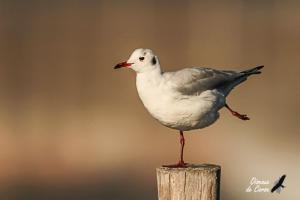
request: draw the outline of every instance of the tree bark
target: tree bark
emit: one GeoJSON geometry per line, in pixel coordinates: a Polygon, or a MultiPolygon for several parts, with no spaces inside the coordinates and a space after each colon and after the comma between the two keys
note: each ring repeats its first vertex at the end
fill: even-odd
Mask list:
{"type": "Polygon", "coordinates": [[[177,168],[161,167],[156,169],[157,174],[158,190],[158,199],[161,200],[220,200],[220,183],[221,167],[216,165],[206,164],[202,164],[200,165],[190,165],[186,168],[177,168]]]}

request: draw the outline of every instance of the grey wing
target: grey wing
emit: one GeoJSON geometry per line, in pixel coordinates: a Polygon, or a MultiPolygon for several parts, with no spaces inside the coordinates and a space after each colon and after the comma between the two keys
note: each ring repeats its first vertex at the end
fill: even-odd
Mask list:
{"type": "Polygon", "coordinates": [[[173,87],[173,89],[183,94],[188,95],[195,95],[199,94],[204,91],[208,90],[217,89],[224,90],[224,93],[228,93],[229,87],[234,87],[233,83],[243,76],[243,72],[227,71],[221,71],[209,68],[195,67],[191,68],[188,68],[174,72],[167,72],[166,76],[168,81],[173,87]]]}

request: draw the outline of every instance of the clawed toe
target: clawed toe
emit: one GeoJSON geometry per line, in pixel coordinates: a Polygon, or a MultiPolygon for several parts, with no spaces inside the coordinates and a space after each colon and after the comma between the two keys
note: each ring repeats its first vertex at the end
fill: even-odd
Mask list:
{"type": "Polygon", "coordinates": [[[242,115],[240,119],[245,120],[250,120],[250,118],[246,115],[242,115]]]}
{"type": "Polygon", "coordinates": [[[188,167],[188,163],[182,162],[178,162],[177,164],[165,165],[163,165],[163,167],[174,168],[187,168],[188,167]]]}
{"type": "Polygon", "coordinates": [[[250,118],[245,114],[240,114],[237,112],[232,112],[232,114],[242,120],[250,120],[250,118]]]}

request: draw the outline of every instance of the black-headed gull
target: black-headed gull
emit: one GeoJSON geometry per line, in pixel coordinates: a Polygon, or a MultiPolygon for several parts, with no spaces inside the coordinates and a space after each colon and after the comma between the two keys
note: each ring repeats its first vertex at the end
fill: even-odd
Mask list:
{"type": "Polygon", "coordinates": [[[183,132],[195,129],[200,129],[208,126],[214,123],[219,117],[219,109],[225,107],[235,116],[243,120],[250,120],[247,116],[232,110],[226,103],[226,97],[234,87],[243,82],[251,75],[256,74],[261,74],[260,70],[264,66],[260,66],[244,71],[227,71],[201,67],[195,67],[187,68],[172,72],[163,72],[160,65],[158,58],[151,49],[136,49],[131,55],[127,61],[117,64],[114,68],[116,69],[124,67],[132,69],[136,72],[136,85],[139,96],[149,113],[162,124],[173,129],[179,130],[180,134],[180,141],[181,147],[180,156],[180,160],[178,164],[171,166],[176,167],[186,167],[187,165],[183,159],[183,151],[185,143],[183,132]]]}

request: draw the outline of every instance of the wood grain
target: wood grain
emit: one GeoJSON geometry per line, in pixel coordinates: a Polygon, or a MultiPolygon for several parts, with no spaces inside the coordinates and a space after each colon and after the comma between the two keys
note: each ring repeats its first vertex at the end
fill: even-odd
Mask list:
{"type": "Polygon", "coordinates": [[[175,168],[161,167],[156,170],[157,174],[158,192],[158,199],[161,200],[220,200],[220,181],[221,167],[216,165],[208,164],[202,164],[200,165],[190,165],[186,168],[175,168]]]}

